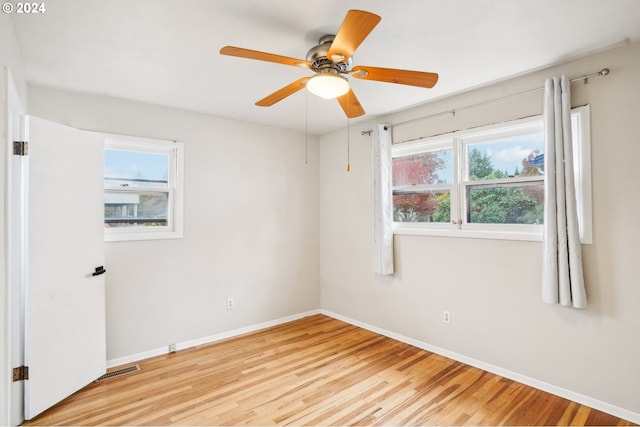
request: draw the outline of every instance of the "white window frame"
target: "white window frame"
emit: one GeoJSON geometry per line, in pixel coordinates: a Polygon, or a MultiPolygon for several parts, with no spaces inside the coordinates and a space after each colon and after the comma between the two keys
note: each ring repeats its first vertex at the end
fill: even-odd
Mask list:
{"type": "MultiPolygon", "coordinates": [[[[542,241],[542,225],[466,223],[466,186],[491,183],[491,181],[470,181],[464,176],[466,169],[466,146],[487,137],[496,135],[503,136],[543,123],[542,115],[460,131],[453,132],[443,135],[392,145],[392,158],[432,151],[446,147],[450,147],[452,151],[453,182],[450,186],[451,223],[442,223],[394,222],[393,226],[394,234],[405,235],[419,235],[533,241],[542,241]]],[[[573,108],[571,114],[577,125],[574,129],[573,147],[578,214],[581,242],[585,244],[592,244],[592,220],[590,134],[590,107],[586,106],[573,108]]],[[[544,180],[544,176],[538,177],[514,177],[500,182],[529,182],[537,180],[544,180]]]]}
{"type": "Polygon", "coordinates": [[[168,155],[168,184],[166,188],[150,188],[131,186],[104,186],[105,194],[121,193],[125,194],[130,193],[135,194],[146,193],[151,194],[166,193],[168,197],[167,225],[150,227],[123,227],[105,228],[104,237],[106,242],[167,239],[183,238],[183,203],[184,149],[183,143],[171,141],[115,135],[110,135],[105,140],[105,149],[141,152],[155,153],[168,155]]]}
{"type": "MultiPolygon", "coordinates": [[[[435,190],[448,190],[450,194],[451,212],[458,212],[459,188],[457,184],[459,171],[458,172],[459,165],[458,161],[459,155],[454,143],[454,139],[445,135],[437,137],[420,140],[412,141],[392,146],[392,158],[407,156],[447,149],[451,150],[452,182],[448,184],[425,184],[417,186],[405,186],[409,189],[416,190],[421,188],[435,190]]],[[[439,235],[454,228],[452,224],[448,223],[442,223],[394,222],[394,234],[427,234],[418,231],[423,230],[428,230],[435,235],[439,235]]],[[[404,187],[394,187],[394,189],[401,189],[404,187]]]]}

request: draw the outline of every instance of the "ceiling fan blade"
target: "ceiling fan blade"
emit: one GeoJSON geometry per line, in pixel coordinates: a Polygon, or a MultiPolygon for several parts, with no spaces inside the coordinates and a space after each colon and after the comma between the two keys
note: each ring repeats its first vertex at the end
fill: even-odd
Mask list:
{"type": "Polygon", "coordinates": [[[438,80],[438,73],[383,68],[364,66],[355,66],[349,74],[358,79],[370,80],[393,83],[423,87],[428,88],[432,88],[438,80]]]}
{"type": "Polygon", "coordinates": [[[293,58],[264,52],[241,48],[233,46],[226,46],[220,49],[220,54],[250,59],[259,60],[293,66],[297,66],[305,68],[310,68],[311,64],[305,60],[293,58]]]}
{"type": "Polygon", "coordinates": [[[276,103],[289,96],[304,88],[310,77],[303,77],[271,94],[257,102],[255,105],[265,107],[271,106],[276,103]]]}
{"type": "Polygon", "coordinates": [[[353,118],[361,116],[365,114],[365,112],[354,92],[350,89],[346,94],[339,97],[337,99],[348,118],[353,118]]]}
{"type": "Polygon", "coordinates": [[[342,23],[332,43],[327,55],[328,58],[335,62],[342,62],[350,58],[356,49],[380,21],[382,17],[369,12],[358,10],[349,10],[342,23]]]}

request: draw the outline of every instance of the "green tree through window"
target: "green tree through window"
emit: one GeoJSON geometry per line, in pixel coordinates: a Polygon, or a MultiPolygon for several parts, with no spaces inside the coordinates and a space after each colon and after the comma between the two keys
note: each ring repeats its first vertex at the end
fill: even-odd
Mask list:
{"type": "MultiPolygon", "coordinates": [[[[468,187],[468,201],[470,205],[468,222],[472,223],[521,224],[541,224],[543,220],[543,197],[538,200],[530,197],[534,194],[526,194],[525,189],[522,185],[504,187],[486,188],[480,187],[468,187]]],[[[471,180],[496,179],[508,178],[509,175],[496,169],[491,160],[487,155],[474,148],[470,153],[469,159],[471,180]]],[[[527,176],[540,175],[536,168],[531,166],[527,176]]],[[[534,156],[533,152],[521,161],[523,165],[527,165],[527,158],[534,156]]]]}

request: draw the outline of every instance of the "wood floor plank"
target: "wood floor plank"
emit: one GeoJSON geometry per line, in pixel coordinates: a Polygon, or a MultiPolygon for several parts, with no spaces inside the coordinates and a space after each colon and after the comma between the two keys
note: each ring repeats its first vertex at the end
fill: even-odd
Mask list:
{"type": "Polygon", "coordinates": [[[154,358],[139,362],[141,371],[88,386],[25,425],[435,425],[634,425],[629,422],[590,408],[323,315],[315,315],[252,333],[154,358]]]}

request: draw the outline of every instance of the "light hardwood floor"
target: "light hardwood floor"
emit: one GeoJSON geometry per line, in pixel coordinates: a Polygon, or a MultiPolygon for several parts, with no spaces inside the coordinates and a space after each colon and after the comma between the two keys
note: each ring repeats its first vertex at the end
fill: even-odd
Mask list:
{"type": "Polygon", "coordinates": [[[142,371],[90,385],[26,425],[405,425],[634,425],[623,420],[590,408],[322,315],[316,315],[246,335],[139,362],[142,371]]]}

